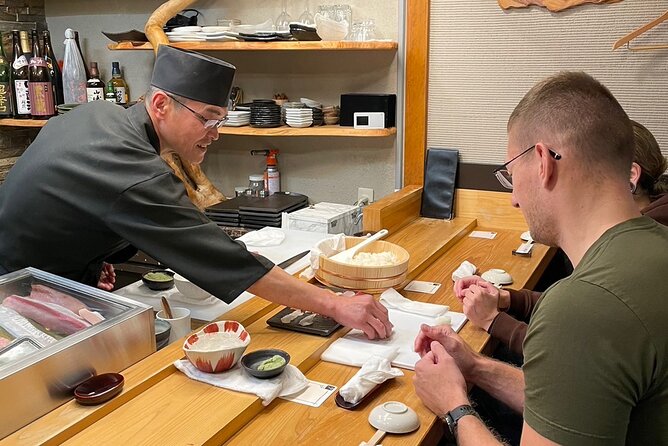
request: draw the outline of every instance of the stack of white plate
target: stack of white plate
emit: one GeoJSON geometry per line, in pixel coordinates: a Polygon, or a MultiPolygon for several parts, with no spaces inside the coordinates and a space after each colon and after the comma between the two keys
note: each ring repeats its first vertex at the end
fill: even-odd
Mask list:
{"type": "Polygon", "coordinates": [[[302,128],[311,126],[313,123],[313,111],[309,108],[289,108],[285,110],[286,119],[285,120],[287,125],[291,127],[302,128]]]}
{"type": "Polygon", "coordinates": [[[242,126],[249,125],[251,116],[251,112],[249,111],[234,110],[228,112],[228,121],[223,125],[233,127],[238,127],[242,126]]]}

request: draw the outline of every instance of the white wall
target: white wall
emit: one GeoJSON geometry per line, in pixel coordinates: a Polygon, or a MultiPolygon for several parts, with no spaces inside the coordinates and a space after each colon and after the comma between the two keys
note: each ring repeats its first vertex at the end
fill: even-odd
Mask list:
{"type": "MultiPolygon", "coordinates": [[[[233,195],[234,186],[248,185],[248,175],[263,171],[265,161],[248,153],[252,149],[275,148],[281,150],[279,165],[283,181],[283,189],[307,194],[312,200],[351,203],[356,200],[358,186],[374,188],[377,198],[392,192],[395,182],[395,138],[260,138],[225,136],[211,146],[203,167],[208,176],[227,195],[233,195]]],[[[244,52],[209,52],[234,64],[238,67],[236,82],[244,91],[244,100],[270,97],[275,93],[284,92],[292,99],[307,97],[329,104],[338,103],[340,94],[348,92],[396,93],[398,65],[396,52],[244,52]]],[[[101,2],[86,0],[45,0],[47,22],[52,34],[57,58],[62,58],[64,30],[68,27],[79,30],[87,62],[98,61],[104,79],[109,79],[112,61],[119,61],[130,87],[131,99],[136,99],[148,88],[154,55],[148,51],[110,51],[105,48],[109,42],[99,31],[119,32],[134,29],[142,30],[149,15],[163,2],[158,0],[112,0],[101,2]]],[[[242,2],[203,0],[192,5],[203,13],[198,23],[202,25],[215,25],[218,18],[238,18],[244,23],[258,23],[270,18],[274,19],[281,13],[281,2],[277,0],[247,0],[242,2]]],[[[353,7],[353,21],[372,16],[376,21],[378,37],[398,40],[399,1],[385,0],[347,1],[353,7]]],[[[288,13],[296,20],[306,8],[306,0],[288,1],[288,13]]],[[[312,1],[308,3],[313,14],[318,4],[341,3],[312,1]]]]}
{"type": "MultiPolygon", "coordinates": [[[[645,125],[656,137],[665,154],[668,154],[668,50],[645,52],[632,52],[622,49],[611,51],[614,42],[628,33],[658,17],[668,9],[667,0],[625,0],[619,3],[581,6],[559,13],[553,13],[538,7],[502,11],[494,1],[431,0],[431,15],[428,142],[429,147],[459,148],[464,162],[491,164],[504,162],[507,118],[522,97],[538,80],[562,70],[583,70],[597,78],[609,88],[632,118],[645,125]]],[[[633,45],[659,43],[668,44],[668,21],[633,41],[633,45]]]]}

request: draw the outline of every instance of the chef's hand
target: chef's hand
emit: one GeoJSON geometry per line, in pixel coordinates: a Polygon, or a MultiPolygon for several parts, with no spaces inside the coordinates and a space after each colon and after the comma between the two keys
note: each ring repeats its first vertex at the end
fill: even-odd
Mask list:
{"type": "Polygon", "coordinates": [[[414,343],[414,350],[422,357],[427,356],[433,349],[433,345],[434,341],[440,344],[454,360],[465,379],[470,381],[477,367],[477,363],[480,355],[474,352],[458,334],[448,325],[442,325],[433,327],[425,324],[422,324],[414,343]]]}
{"type": "Polygon", "coordinates": [[[498,308],[499,302],[499,290],[494,286],[483,281],[476,285],[471,285],[464,291],[462,300],[463,306],[463,312],[472,323],[485,331],[489,331],[489,328],[496,317],[500,312],[498,308]]]}
{"type": "Polygon", "coordinates": [[[113,265],[103,262],[102,268],[98,282],[97,287],[104,290],[109,291],[113,290],[115,284],[116,276],[113,265]]]}
{"type": "Polygon", "coordinates": [[[389,321],[387,309],[370,295],[358,293],[351,297],[336,297],[337,301],[334,318],[340,323],[346,326],[362,330],[369,339],[382,339],[388,337],[392,332],[393,324],[389,321]]]}
{"type": "Polygon", "coordinates": [[[466,382],[454,359],[438,341],[431,341],[430,351],[416,363],[413,381],[416,393],[427,408],[437,415],[442,415],[461,405],[469,404],[466,382]]]}

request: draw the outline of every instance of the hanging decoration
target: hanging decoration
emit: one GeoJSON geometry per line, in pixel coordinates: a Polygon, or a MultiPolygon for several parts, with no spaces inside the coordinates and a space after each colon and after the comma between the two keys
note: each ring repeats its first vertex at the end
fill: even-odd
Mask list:
{"type": "Polygon", "coordinates": [[[573,7],[588,3],[594,3],[598,4],[603,3],[615,3],[623,0],[498,0],[498,4],[502,9],[517,8],[523,8],[533,6],[542,6],[553,12],[558,12],[573,7]]]}

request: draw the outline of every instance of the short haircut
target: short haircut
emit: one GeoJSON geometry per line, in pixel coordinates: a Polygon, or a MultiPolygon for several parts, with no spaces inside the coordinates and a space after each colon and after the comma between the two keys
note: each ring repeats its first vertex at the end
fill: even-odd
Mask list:
{"type": "Polygon", "coordinates": [[[176,101],[171,101],[174,102],[175,108],[181,108],[181,104],[178,101],[185,103],[187,101],[189,101],[189,99],[181,97],[181,96],[168,92],[152,85],[151,85],[147,91],[145,95],[145,100],[144,98],[145,103],[149,103],[154,95],[158,92],[162,92],[176,99],[176,101]]]}
{"type": "Polygon", "coordinates": [[[560,153],[566,147],[570,148],[568,156],[575,159],[589,175],[623,177],[627,181],[633,157],[634,138],[631,122],[622,107],[606,87],[585,72],[561,72],[538,83],[524,96],[511,115],[508,122],[508,130],[514,129],[520,143],[527,147],[538,142],[555,145],[552,149],[560,153]]]}
{"type": "Polygon", "coordinates": [[[668,162],[662,153],[658,144],[652,133],[645,127],[636,121],[632,121],[635,140],[634,160],[641,168],[641,175],[638,182],[639,192],[652,196],[661,194],[666,192],[665,178],[661,178],[668,167],[668,162]]]}

